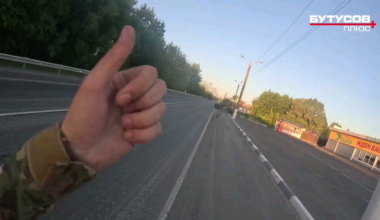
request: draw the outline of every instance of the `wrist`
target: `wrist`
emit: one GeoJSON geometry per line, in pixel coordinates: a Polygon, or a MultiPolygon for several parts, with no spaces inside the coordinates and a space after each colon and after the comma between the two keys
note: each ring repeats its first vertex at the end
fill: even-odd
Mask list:
{"type": "Polygon", "coordinates": [[[65,150],[71,161],[82,162],[84,162],[82,158],[76,153],[75,153],[70,141],[68,139],[63,129],[62,128],[62,123],[59,124],[60,130],[60,139],[65,150]]]}

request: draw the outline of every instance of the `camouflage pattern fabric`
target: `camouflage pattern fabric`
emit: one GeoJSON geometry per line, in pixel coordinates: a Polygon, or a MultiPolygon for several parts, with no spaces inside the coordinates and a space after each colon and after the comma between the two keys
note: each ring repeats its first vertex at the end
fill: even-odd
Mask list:
{"type": "Polygon", "coordinates": [[[58,124],[38,134],[31,139],[17,152],[8,158],[8,159],[0,168],[0,220],[27,220],[34,219],[52,209],[54,203],[57,199],[74,190],[93,179],[96,175],[95,171],[91,168],[83,163],[70,161],[70,160],[61,142],[59,135],[60,129],[58,124]]]}

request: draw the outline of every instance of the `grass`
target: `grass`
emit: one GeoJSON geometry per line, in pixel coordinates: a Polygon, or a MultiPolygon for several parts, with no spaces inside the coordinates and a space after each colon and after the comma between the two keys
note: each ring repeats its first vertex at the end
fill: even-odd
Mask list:
{"type": "Polygon", "coordinates": [[[269,128],[274,128],[274,126],[271,121],[270,119],[259,116],[250,115],[250,119],[259,123],[262,124],[266,125],[269,128]]]}
{"type": "Polygon", "coordinates": [[[82,73],[75,72],[71,71],[63,70],[59,70],[55,68],[46,67],[37,65],[27,64],[24,65],[23,63],[5,60],[0,60],[0,66],[10,67],[14,67],[28,70],[32,70],[37,71],[59,75],[67,75],[80,77],[84,77],[85,75],[82,73]]]}

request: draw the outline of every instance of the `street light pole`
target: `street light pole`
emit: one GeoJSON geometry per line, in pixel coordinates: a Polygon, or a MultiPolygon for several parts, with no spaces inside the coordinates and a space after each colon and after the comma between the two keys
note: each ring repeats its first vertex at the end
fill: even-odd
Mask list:
{"type": "MultiPolygon", "coordinates": [[[[237,96],[238,90],[240,86],[240,85],[242,82],[239,83],[238,81],[235,80],[236,83],[237,81],[238,84],[237,89],[235,95],[236,98],[237,96]]],[[[235,102],[235,107],[236,109],[236,105],[237,105],[235,102]]]]}
{"type": "Polygon", "coordinates": [[[248,67],[244,82],[241,90],[240,95],[238,99],[238,102],[237,102],[235,110],[233,115],[233,119],[237,118],[236,117],[238,107],[239,109],[239,104],[241,100],[246,84],[250,71],[250,70],[252,66],[252,62],[250,62],[249,67],[248,67]]]}
{"type": "MultiPolygon", "coordinates": [[[[252,62],[250,62],[247,71],[243,85],[241,90],[240,95],[238,99],[238,102],[237,102],[235,110],[233,115],[233,119],[237,118],[236,117],[238,107],[239,109],[239,104],[242,98],[243,94],[246,84],[247,81],[249,76],[250,70],[252,66],[252,62]]],[[[243,57],[242,55],[241,57],[245,59],[244,55],[243,57]]],[[[259,61],[259,63],[262,63],[262,61],[259,61]]]]}
{"type": "Polygon", "coordinates": [[[240,84],[238,84],[237,89],[235,95],[236,97],[237,95],[237,94],[240,84]]]}

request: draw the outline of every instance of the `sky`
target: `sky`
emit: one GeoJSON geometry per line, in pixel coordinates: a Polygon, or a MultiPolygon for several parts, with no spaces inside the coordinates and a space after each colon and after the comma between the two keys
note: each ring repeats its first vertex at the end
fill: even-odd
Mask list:
{"type": "MultiPolygon", "coordinates": [[[[344,0],[314,0],[309,7],[276,45],[261,59],[263,63],[256,63],[252,67],[245,91],[243,96],[243,100],[250,103],[264,91],[270,90],[296,98],[315,98],[324,104],[329,125],[334,121],[341,124],[344,129],[370,136],[380,138],[380,116],[379,111],[380,99],[380,0],[353,0],[336,14],[339,15],[370,15],[372,20],[379,24],[369,32],[344,32],[342,26],[322,26],[283,56],[258,73],[258,71],[311,28],[309,15],[327,15],[344,0]]],[[[281,1],[271,0],[260,1],[248,0],[180,0],[140,0],[139,4],[145,3],[150,7],[154,8],[158,18],[165,22],[166,28],[165,40],[180,46],[190,62],[200,63],[203,80],[211,83],[217,89],[219,97],[223,97],[226,92],[229,98],[235,94],[237,86],[235,80],[243,82],[249,63],[241,55],[254,62],[271,46],[310,2],[311,0],[286,0],[281,1]]]]}

